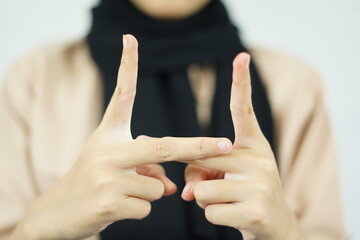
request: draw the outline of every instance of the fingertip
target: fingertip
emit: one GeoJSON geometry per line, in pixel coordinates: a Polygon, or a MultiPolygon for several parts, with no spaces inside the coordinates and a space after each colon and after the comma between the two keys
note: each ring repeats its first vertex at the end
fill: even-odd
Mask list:
{"type": "Polygon", "coordinates": [[[184,187],[183,192],[182,190],[182,195],[185,194],[187,194],[190,190],[192,188],[193,182],[187,182],[185,186],[184,187]]]}
{"type": "Polygon", "coordinates": [[[170,196],[177,192],[177,185],[171,181],[170,181],[165,188],[164,196],[170,196]]]}
{"type": "Polygon", "coordinates": [[[186,201],[190,201],[194,200],[193,187],[194,183],[192,182],[187,182],[183,190],[181,195],[182,199],[186,201]]]}
{"type": "Polygon", "coordinates": [[[177,185],[168,178],[165,174],[165,172],[162,173],[153,175],[151,176],[154,177],[158,179],[163,182],[165,188],[164,191],[163,195],[166,196],[170,196],[174,194],[177,190],[177,185]]]}
{"type": "Polygon", "coordinates": [[[217,145],[217,146],[221,153],[230,153],[232,150],[232,143],[229,139],[225,138],[218,140],[217,145]]]}
{"type": "Polygon", "coordinates": [[[250,64],[251,58],[251,57],[248,53],[244,52],[242,52],[238,54],[235,58],[233,62],[233,64],[234,68],[243,67],[244,67],[248,68],[250,64]]]}
{"type": "Polygon", "coordinates": [[[123,45],[124,49],[137,48],[138,46],[138,42],[137,40],[133,35],[129,34],[124,34],[123,37],[123,45]]]}
{"type": "Polygon", "coordinates": [[[194,200],[195,198],[193,194],[187,193],[189,194],[182,194],[181,197],[184,201],[188,201],[189,202],[194,200]]]}

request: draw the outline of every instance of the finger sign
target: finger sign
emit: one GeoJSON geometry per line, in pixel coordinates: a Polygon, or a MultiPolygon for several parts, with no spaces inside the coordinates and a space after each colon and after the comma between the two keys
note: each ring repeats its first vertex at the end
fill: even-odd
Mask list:
{"type": "Polygon", "coordinates": [[[250,56],[246,53],[240,53],[235,59],[233,63],[233,80],[231,92],[231,96],[230,107],[234,126],[235,134],[235,141],[234,146],[241,148],[252,148],[259,145],[259,144],[263,144],[265,139],[261,131],[254,112],[252,104],[251,95],[251,81],[249,69],[250,60],[250,56]]]}
{"type": "Polygon", "coordinates": [[[138,67],[138,43],[134,36],[130,35],[123,35],[123,49],[121,61],[118,73],[117,85],[115,89],[114,93],[105,113],[102,123],[104,125],[107,127],[120,129],[126,132],[127,136],[131,137],[130,128],[131,118],[133,105],[136,92],[136,87],[138,67]]]}
{"type": "Polygon", "coordinates": [[[111,147],[116,149],[114,152],[114,158],[118,160],[119,166],[123,169],[133,168],[137,166],[174,161],[180,161],[185,162],[210,157],[218,156],[230,153],[232,149],[232,146],[230,140],[223,138],[205,138],[203,137],[187,138],[163,137],[165,138],[159,138],[141,139],[134,141],[130,141],[125,144],[121,143],[116,147],[111,147]]]}

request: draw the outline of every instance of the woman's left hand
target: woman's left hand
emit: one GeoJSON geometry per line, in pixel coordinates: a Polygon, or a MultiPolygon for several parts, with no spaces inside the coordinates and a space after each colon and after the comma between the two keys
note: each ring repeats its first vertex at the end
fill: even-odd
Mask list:
{"type": "Polygon", "coordinates": [[[300,231],[295,217],[286,204],[280,179],[275,159],[270,146],[260,129],[252,107],[251,94],[251,88],[249,68],[250,56],[244,52],[235,58],[233,65],[233,80],[230,105],[236,138],[234,144],[232,152],[228,155],[200,160],[191,161],[185,172],[186,184],[181,197],[189,202],[195,198],[200,207],[204,208],[206,217],[212,224],[234,227],[242,233],[245,240],[262,239],[276,240],[289,239],[302,239],[300,231]]]}

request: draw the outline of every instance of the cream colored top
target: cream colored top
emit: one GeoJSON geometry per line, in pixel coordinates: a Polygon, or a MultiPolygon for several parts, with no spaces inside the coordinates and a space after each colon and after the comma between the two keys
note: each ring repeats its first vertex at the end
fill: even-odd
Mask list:
{"type": "MultiPolygon", "coordinates": [[[[26,56],[12,66],[5,76],[0,95],[0,239],[5,239],[24,214],[27,208],[36,197],[52,185],[71,167],[87,138],[96,127],[102,116],[103,101],[101,80],[97,69],[91,59],[85,41],[81,41],[49,46],[39,49],[26,56]]],[[[298,218],[301,228],[308,240],[345,239],[340,204],[340,197],[335,153],[324,103],[322,84],[318,76],[311,68],[288,56],[260,49],[254,49],[250,52],[257,63],[268,93],[275,123],[276,149],[285,196],[289,206],[298,218]]],[[[209,84],[192,85],[196,96],[201,99],[198,106],[198,114],[204,116],[199,118],[202,123],[206,123],[211,97],[201,92],[205,85],[211,93],[211,80],[209,84]]],[[[189,71],[191,79],[198,75],[205,79],[210,70],[189,71]]]]}

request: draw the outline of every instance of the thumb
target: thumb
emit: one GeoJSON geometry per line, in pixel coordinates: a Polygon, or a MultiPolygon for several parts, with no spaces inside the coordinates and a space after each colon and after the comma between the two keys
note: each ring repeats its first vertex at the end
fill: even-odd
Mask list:
{"type": "Polygon", "coordinates": [[[186,184],[182,192],[182,193],[181,197],[186,201],[190,201],[194,200],[194,186],[195,186],[197,182],[210,179],[209,178],[209,172],[210,170],[205,168],[188,164],[185,170],[185,180],[186,184]]]}

